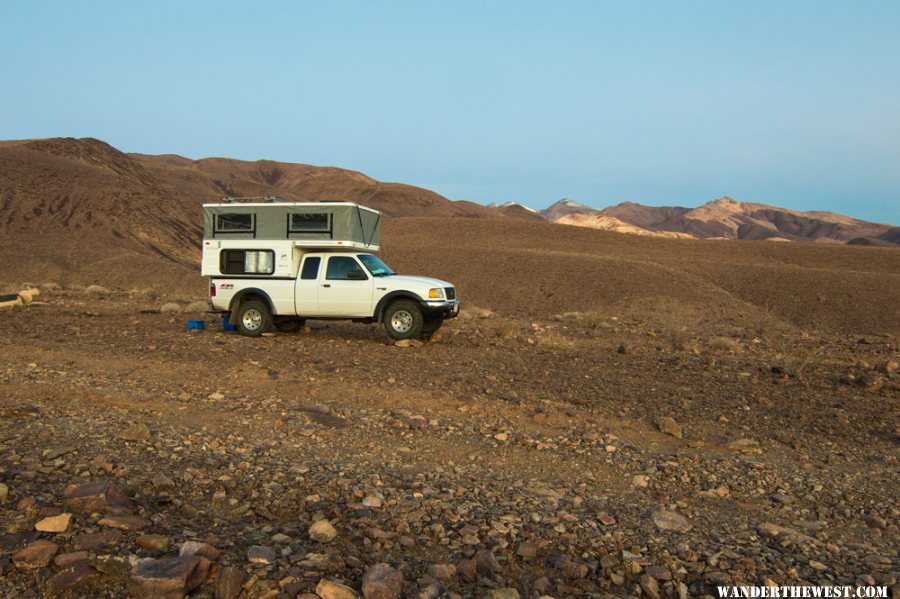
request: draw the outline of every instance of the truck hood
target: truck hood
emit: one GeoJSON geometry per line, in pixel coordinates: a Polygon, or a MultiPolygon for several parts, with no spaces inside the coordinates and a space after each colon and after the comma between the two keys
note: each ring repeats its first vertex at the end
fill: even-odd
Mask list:
{"type": "Polygon", "coordinates": [[[393,275],[381,278],[376,278],[376,283],[384,283],[392,288],[406,288],[419,287],[430,288],[438,287],[442,288],[447,287],[454,287],[451,283],[438,279],[427,277],[407,275],[393,275]]]}

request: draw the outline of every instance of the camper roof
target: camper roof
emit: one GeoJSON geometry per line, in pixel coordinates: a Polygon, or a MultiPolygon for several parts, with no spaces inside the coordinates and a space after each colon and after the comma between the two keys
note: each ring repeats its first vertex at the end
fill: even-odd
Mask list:
{"type": "Polygon", "coordinates": [[[205,203],[201,206],[205,208],[209,207],[234,208],[238,206],[245,207],[323,207],[344,206],[353,207],[380,215],[382,212],[355,202],[337,201],[305,202],[294,202],[281,200],[277,198],[223,198],[221,202],[205,203]]]}

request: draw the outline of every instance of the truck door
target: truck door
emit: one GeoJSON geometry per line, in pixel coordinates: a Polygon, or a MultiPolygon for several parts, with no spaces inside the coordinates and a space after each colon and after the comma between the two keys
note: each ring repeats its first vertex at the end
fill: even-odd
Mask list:
{"type": "Polygon", "coordinates": [[[303,259],[295,289],[295,305],[297,316],[310,316],[319,315],[319,273],[321,269],[322,256],[306,255],[303,259]]]}
{"type": "Polygon", "coordinates": [[[318,308],[320,316],[371,318],[373,311],[373,302],[374,280],[356,258],[350,255],[327,255],[327,264],[324,270],[320,268],[319,279],[318,308]]]}

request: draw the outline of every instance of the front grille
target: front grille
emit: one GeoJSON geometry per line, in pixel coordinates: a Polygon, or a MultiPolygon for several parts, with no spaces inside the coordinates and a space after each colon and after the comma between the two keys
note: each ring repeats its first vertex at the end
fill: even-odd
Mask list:
{"type": "Polygon", "coordinates": [[[453,287],[448,287],[444,289],[446,298],[449,300],[453,300],[456,299],[456,295],[455,288],[453,287]]]}

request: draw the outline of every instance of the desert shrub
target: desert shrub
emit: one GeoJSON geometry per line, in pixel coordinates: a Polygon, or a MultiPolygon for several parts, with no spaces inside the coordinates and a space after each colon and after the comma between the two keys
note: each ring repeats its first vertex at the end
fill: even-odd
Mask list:
{"type": "Polygon", "coordinates": [[[135,298],[157,299],[160,296],[157,290],[150,288],[134,288],[129,291],[130,297],[135,298]]]}
{"type": "Polygon", "coordinates": [[[461,320],[489,319],[493,317],[494,313],[489,309],[472,306],[467,305],[460,310],[458,317],[461,320]]]}
{"type": "Polygon", "coordinates": [[[84,293],[90,296],[96,298],[109,296],[110,292],[107,288],[99,285],[90,285],[84,289],[84,293]]]}
{"type": "Polygon", "coordinates": [[[574,340],[556,331],[551,331],[541,336],[537,341],[537,346],[540,350],[552,352],[566,351],[575,348],[576,344],[574,340]]]}
{"type": "Polygon", "coordinates": [[[734,353],[739,353],[742,349],[742,347],[738,341],[732,338],[721,336],[711,338],[708,342],[708,345],[710,349],[718,351],[724,351],[734,353]]]}
{"type": "Polygon", "coordinates": [[[182,307],[179,303],[169,302],[163,304],[160,308],[160,312],[165,314],[168,313],[177,313],[182,311],[182,307]]]}
{"type": "Polygon", "coordinates": [[[197,313],[206,312],[209,308],[209,303],[205,301],[193,301],[184,306],[184,312],[193,313],[197,313]]]}

